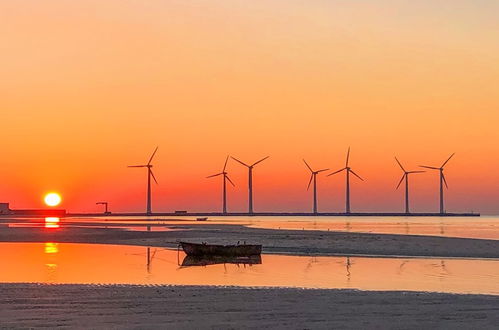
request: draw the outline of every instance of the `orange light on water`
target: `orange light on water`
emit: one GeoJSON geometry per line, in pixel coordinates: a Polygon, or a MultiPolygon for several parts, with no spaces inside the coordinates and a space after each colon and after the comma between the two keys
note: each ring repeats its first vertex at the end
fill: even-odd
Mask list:
{"type": "Polygon", "coordinates": [[[59,222],[60,222],[60,218],[56,217],[46,217],[45,220],[45,228],[58,228],[60,227],[59,222]]]}
{"type": "Polygon", "coordinates": [[[58,248],[58,243],[48,242],[46,242],[44,248],[45,255],[46,254],[54,254],[58,253],[59,249],[58,248]]]}

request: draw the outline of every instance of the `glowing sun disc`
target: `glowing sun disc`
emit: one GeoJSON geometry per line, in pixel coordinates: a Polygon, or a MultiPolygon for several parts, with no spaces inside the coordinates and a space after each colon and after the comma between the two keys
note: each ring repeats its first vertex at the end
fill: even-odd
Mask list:
{"type": "Polygon", "coordinates": [[[46,205],[51,206],[56,206],[60,204],[62,199],[60,195],[56,193],[50,193],[46,195],[44,199],[46,205]]]}

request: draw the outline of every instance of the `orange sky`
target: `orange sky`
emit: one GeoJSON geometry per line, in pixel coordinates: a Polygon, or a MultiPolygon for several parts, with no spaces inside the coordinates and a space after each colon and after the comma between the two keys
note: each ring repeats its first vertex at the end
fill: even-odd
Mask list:
{"type": "MultiPolygon", "coordinates": [[[[341,168],[348,145],[352,146],[352,168],[366,179],[365,183],[352,182],[352,210],[357,211],[403,211],[402,191],[393,190],[401,174],[393,159],[394,154],[410,169],[420,164],[439,165],[453,152],[457,153],[446,170],[450,187],[445,198],[447,211],[478,211],[491,214],[499,213],[499,42],[498,3],[491,1],[386,1],[366,2],[342,1],[140,1],[136,0],[42,1],[0,1],[0,96],[2,155],[0,162],[0,199],[18,208],[41,207],[43,193],[55,189],[64,195],[63,207],[73,211],[95,211],[97,200],[109,200],[112,211],[144,211],[146,170],[125,168],[129,164],[145,162],[156,145],[160,145],[154,170],[161,185],[154,187],[153,210],[220,210],[220,180],[203,178],[220,170],[227,153],[251,162],[269,154],[271,158],[255,169],[255,211],[310,211],[311,195],[306,190],[308,173],[301,160],[304,156],[314,167],[341,168]]],[[[413,211],[437,211],[437,173],[427,173],[413,179],[413,211]]],[[[344,177],[320,177],[319,182],[319,211],[344,210],[344,177]]],[[[229,189],[229,211],[246,210],[246,170],[234,162],[229,164],[229,172],[238,187],[229,189]]]]}

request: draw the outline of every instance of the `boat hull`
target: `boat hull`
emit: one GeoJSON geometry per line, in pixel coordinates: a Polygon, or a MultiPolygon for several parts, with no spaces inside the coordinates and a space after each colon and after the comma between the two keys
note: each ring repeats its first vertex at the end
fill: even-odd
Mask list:
{"type": "Polygon", "coordinates": [[[199,266],[204,266],[220,264],[226,264],[249,265],[256,265],[262,263],[260,255],[251,255],[253,256],[237,257],[215,256],[205,256],[201,257],[195,256],[186,256],[183,261],[181,265],[182,267],[199,266]]]}
{"type": "Polygon", "coordinates": [[[180,245],[185,253],[189,256],[225,256],[229,257],[248,256],[260,255],[262,250],[262,245],[222,245],[200,244],[194,243],[180,242],[180,245]]]}

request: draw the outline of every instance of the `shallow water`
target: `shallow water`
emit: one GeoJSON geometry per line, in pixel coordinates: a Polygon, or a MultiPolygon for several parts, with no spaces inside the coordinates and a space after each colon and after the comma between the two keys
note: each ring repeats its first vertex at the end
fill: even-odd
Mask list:
{"type": "MultiPolygon", "coordinates": [[[[337,231],[346,232],[379,233],[409,235],[422,235],[486,239],[499,240],[499,217],[495,216],[469,217],[330,217],[267,216],[239,217],[211,217],[207,221],[199,222],[193,217],[106,217],[84,218],[63,218],[57,222],[57,226],[79,227],[83,226],[103,228],[108,227],[142,231],[151,230],[172,230],[168,226],[187,224],[201,225],[222,224],[243,225],[257,228],[303,230],[337,231]]],[[[1,219],[0,221],[11,226],[48,226],[56,224],[47,223],[47,219],[55,219],[53,218],[39,219],[1,219]]]]}
{"type": "Polygon", "coordinates": [[[162,248],[126,246],[60,243],[0,243],[0,257],[2,261],[2,270],[0,274],[0,282],[76,283],[83,284],[125,284],[218,285],[261,287],[340,288],[367,290],[395,290],[490,294],[499,295],[499,260],[470,260],[448,259],[337,257],[318,257],[262,255],[261,264],[234,264],[228,263],[203,266],[181,266],[185,256],[182,252],[162,248]]]}

